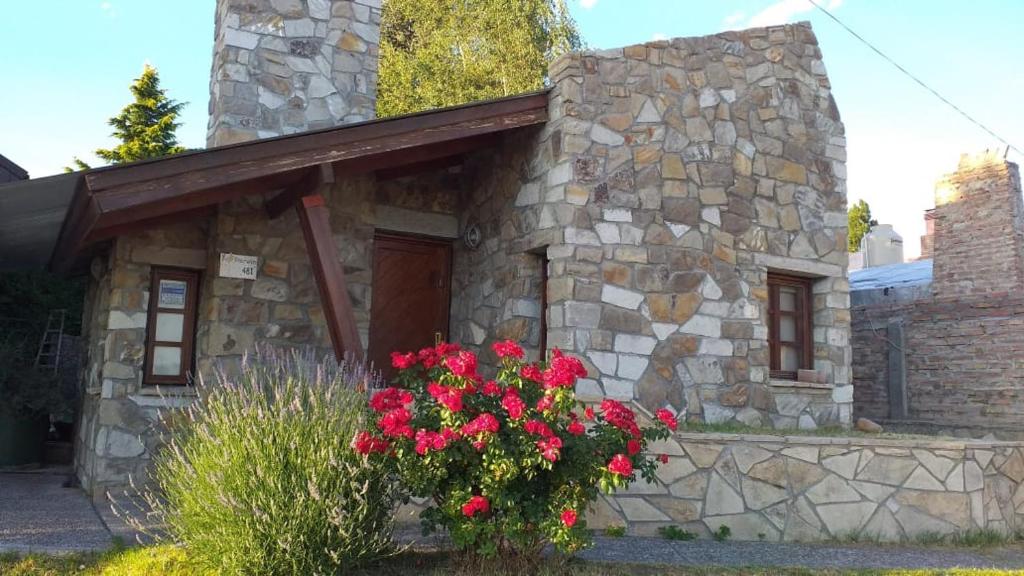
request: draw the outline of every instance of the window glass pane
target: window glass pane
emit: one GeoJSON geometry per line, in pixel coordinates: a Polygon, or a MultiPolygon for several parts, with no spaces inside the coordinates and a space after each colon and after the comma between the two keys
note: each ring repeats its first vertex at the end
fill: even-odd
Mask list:
{"type": "Polygon", "coordinates": [[[152,374],[156,376],[177,376],[181,374],[181,357],[182,353],[181,348],[169,346],[154,346],[152,374]]]}
{"type": "Polygon", "coordinates": [[[184,281],[163,279],[159,281],[158,307],[162,308],[179,309],[184,309],[186,301],[188,283],[184,281]]]}
{"type": "Polygon", "coordinates": [[[779,337],[782,342],[796,342],[796,321],[793,316],[781,315],[779,317],[779,337]]]}
{"type": "Polygon", "coordinates": [[[170,313],[159,312],[157,316],[155,331],[155,338],[158,341],[171,342],[182,342],[183,332],[184,314],[170,313]]]}
{"type": "Polygon", "coordinates": [[[796,288],[781,286],[779,289],[779,309],[783,311],[788,311],[792,312],[797,310],[797,290],[796,288]]]}
{"type": "Polygon", "coordinates": [[[794,372],[798,370],[800,366],[799,353],[797,347],[790,345],[784,344],[780,346],[780,358],[781,370],[794,372]]]}

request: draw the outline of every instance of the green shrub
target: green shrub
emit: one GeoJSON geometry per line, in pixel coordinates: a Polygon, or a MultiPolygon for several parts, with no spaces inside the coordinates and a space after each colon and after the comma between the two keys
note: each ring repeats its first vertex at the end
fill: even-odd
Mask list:
{"type": "Polygon", "coordinates": [[[619,538],[626,536],[626,527],[621,525],[609,525],[604,530],[604,535],[608,537],[619,538]]]}
{"type": "Polygon", "coordinates": [[[719,542],[723,542],[727,540],[731,537],[731,529],[726,525],[720,525],[718,529],[714,532],[712,534],[713,539],[719,542]]]}
{"type": "Polygon", "coordinates": [[[351,365],[316,364],[308,355],[270,351],[266,348],[245,359],[236,377],[220,370],[212,384],[199,384],[199,398],[191,407],[176,415],[173,433],[155,461],[153,472],[154,488],[143,496],[171,537],[184,545],[195,564],[223,574],[321,574],[342,572],[355,566],[390,554],[395,500],[391,482],[381,464],[368,461],[353,452],[350,445],[355,432],[365,425],[365,370],[351,365]]]}
{"type": "Polygon", "coordinates": [[[693,540],[697,537],[694,533],[687,531],[676,525],[666,525],[658,528],[657,533],[663,538],[667,540],[680,541],[688,541],[693,540]]]}

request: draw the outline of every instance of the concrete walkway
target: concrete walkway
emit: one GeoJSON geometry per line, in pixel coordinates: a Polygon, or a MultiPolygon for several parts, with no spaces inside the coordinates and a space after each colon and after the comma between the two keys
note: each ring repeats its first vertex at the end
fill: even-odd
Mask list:
{"type": "MultiPolygon", "coordinates": [[[[717,542],[709,540],[674,542],[656,538],[618,538],[596,537],[594,547],[580,554],[583,559],[595,561],[697,566],[843,568],[945,568],[962,567],[1024,569],[1024,546],[990,549],[919,548],[895,546],[808,544],[753,542],[717,542]]],[[[67,475],[55,473],[0,473],[0,552],[38,552],[51,554],[103,550],[112,546],[111,528],[128,543],[133,541],[130,530],[104,507],[101,516],[81,489],[61,487],[67,475]]],[[[408,543],[417,539],[410,533],[398,532],[397,539],[408,543]]]]}
{"type": "Polygon", "coordinates": [[[0,552],[24,552],[61,553],[104,550],[112,545],[111,534],[82,489],[61,487],[68,476],[53,470],[27,473],[0,473],[0,552]]]}

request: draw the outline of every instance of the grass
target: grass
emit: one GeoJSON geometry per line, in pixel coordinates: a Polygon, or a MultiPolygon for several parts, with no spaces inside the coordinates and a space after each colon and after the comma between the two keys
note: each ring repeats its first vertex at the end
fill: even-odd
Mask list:
{"type": "MultiPolygon", "coordinates": [[[[12,576],[179,576],[207,574],[191,563],[183,550],[169,545],[151,547],[117,550],[102,554],[82,554],[65,556],[17,555],[0,555],[0,575],[12,576]]],[[[543,576],[708,576],[713,575],[736,576],[744,575],[763,576],[996,576],[1022,575],[1024,571],[955,569],[951,570],[830,570],[791,568],[748,567],[740,568],[682,567],[630,564],[605,564],[572,560],[567,563],[553,559],[532,574],[543,576]]],[[[467,576],[480,573],[480,566],[460,567],[450,554],[436,553],[406,553],[356,573],[365,576],[373,575],[388,576],[408,575],[413,576],[467,576]]],[[[512,576],[511,573],[496,567],[489,567],[488,572],[495,576],[512,576]]]]}
{"type": "MultiPolygon", "coordinates": [[[[943,534],[936,532],[927,532],[919,533],[905,544],[909,545],[931,547],[980,548],[992,548],[1018,545],[1024,542],[1024,531],[1019,531],[1012,534],[1008,534],[989,529],[976,529],[964,533],[948,534],[943,534]]],[[[840,543],[851,543],[872,544],[880,546],[899,546],[890,542],[882,542],[878,534],[860,533],[850,533],[831,540],[840,543]]]]}

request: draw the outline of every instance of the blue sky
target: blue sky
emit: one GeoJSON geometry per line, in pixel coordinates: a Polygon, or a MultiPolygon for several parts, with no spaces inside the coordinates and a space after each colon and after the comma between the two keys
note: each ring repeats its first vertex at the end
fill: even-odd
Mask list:
{"type": "MultiPolygon", "coordinates": [[[[46,0],[4,2],[4,30],[0,37],[0,67],[5,73],[0,89],[0,152],[38,177],[56,173],[76,155],[93,162],[92,148],[111,145],[106,119],[117,113],[129,97],[127,86],[147,61],[158,68],[171,97],[188,102],[179,134],[184,145],[198,148],[204,144],[213,23],[214,0],[46,0]]],[[[818,37],[848,137],[849,200],[867,199],[878,221],[893,223],[905,239],[907,256],[916,256],[923,227],[922,211],[933,205],[933,184],[941,174],[954,170],[960,153],[1001,146],[996,140],[954,113],[802,0],[568,0],[589,47],[608,48],[668,37],[705,35],[723,30],[800,20],[811,20],[818,37]]],[[[1024,44],[1018,41],[1020,23],[1024,21],[1024,3],[1016,0],[818,0],[843,21],[954,102],[1018,147],[1024,147],[1024,118],[1018,103],[1024,90],[1024,44]]],[[[1023,158],[1011,151],[1009,158],[1019,163],[1023,158]]]]}

